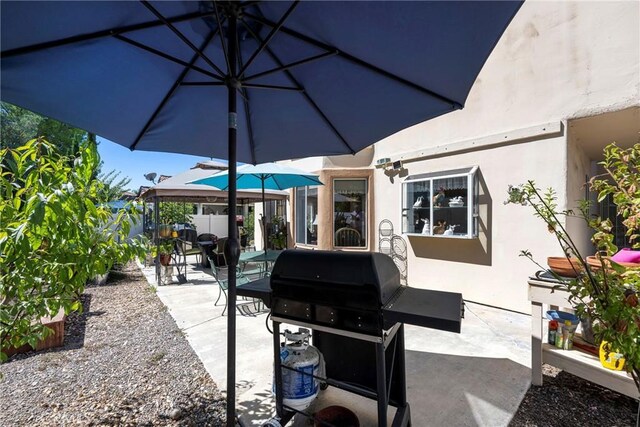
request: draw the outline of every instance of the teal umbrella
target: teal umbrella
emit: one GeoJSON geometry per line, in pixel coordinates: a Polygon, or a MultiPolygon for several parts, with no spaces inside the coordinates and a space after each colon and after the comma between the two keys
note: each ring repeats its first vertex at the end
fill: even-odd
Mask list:
{"type": "MultiPolygon", "coordinates": [[[[284,165],[273,163],[266,163],[255,165],[247,164],[237,168],[237,175],[236,181],[237,189],[262,189],[262,195],[263,213],[265,204],[265,189],[272,190],[284,190],[297,187],[323,185],[318,176],[299,169],[294,168],[284,165]]],[[[188,184],[199,184],[212,186],[222,190],[227,190],[229,186],[229,176],[228,171],[223,171],[207,177],[188,182],[188,184]]],[[[266,235],[264,245],[265,259],[267,254],[266,235]]]]}

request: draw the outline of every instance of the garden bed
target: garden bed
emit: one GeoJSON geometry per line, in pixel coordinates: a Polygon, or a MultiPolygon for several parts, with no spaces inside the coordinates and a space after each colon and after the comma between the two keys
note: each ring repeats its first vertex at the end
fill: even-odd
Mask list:
{"type": "MultiPolygon", "coordinates": [[[[55,317],[43,317],[39,320],[44,326],[52,330],[51,334],[37,343],[35,350],[40,351],[62,346],[64,341],[66,317],[62,308],[55,317]]],[[[9,357],[21,353],[25,353],[34,350],[30,345],[26,344],[18,348],[13,348],[13,347],[4,349],[4,351],[9,357]]]]}
{"type": "Polygon", "coordinates": [[[0,425],[24,426],[37,425],[179,425],[217,426],[224,423],[224,399],[193,351],[182,333],[137,268],[132,265],[111,275],[107,285],[88,287],[81,298],[85,311],[81,314],[73,313],[67,317],[64,345],[52,350],[15,355],[7,363],[0,365],[0,425]]]}

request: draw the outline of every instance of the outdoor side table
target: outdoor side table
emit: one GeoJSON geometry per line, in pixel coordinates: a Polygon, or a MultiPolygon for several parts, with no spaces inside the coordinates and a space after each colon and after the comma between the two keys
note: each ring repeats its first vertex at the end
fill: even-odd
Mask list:
{"type": "Polygon", "coordinates": [[[542,280],[531,278],[528,282],[528,295],[531,302],[532,318],[531,346],[532,356],[531,360],[532,376],[531,381],[533,385],[539,386],[543,385],[542,364],[548,364],[564,370],[570,373],[602,386],[634,398],[639,399],[638,391],[632,377],[624,371],[615,371],[602,367],[598,357],[575,348],[571,350],[562,350],[545,342],[546,335],[543,335],[544,328],[543,305],[562,307],[571,307],[568,290],[562,287],[562,282],[542,280]]]}

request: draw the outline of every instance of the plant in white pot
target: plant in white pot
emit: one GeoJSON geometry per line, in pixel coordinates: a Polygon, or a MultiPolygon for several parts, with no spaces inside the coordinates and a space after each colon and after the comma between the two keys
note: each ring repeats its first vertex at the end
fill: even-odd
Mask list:
{"type": "MultiPolygon", "coordinates": [[[[631,373],[640,394],[640,305],[638,301],[640,286],[640,265],[635,269],[632,264],[621,264],[610,258],[616,251],[611,221],[590,215],[590,204],[585,201],[581,203],[579,212],[558,210],[555,193],[551,188],[544,192],[537,188],[532,180],[522,185],[509,187],[509,199],[505,202],[533,207],[535,215],[544,221],[548,229],[556,238],[567,258],[574,258],[574,278],[561,277],[553,273],[570,292],[570,301],[578,316],[592,319],[597,341],[606,343],[603,347],[605,352],[618,352],[625,360],[624,369],[631,373]],[[563,225],[563,219],[570,216],[576,216],[585,220],[594,232],[592,240],[599,254],[588,263],[563,225]]],[[[603,166],[607,174],[593,178],[590,183],[591,189],[598,192],[598,202],[611,195],[626,228],[628,240],[633,248],[640,248],[640,143],[628,149],[622,149],[612,143],[605,148],[603,166]]],[[[534,261],[533,255],[525,249],[520,254],[534,261]]],[[[616,367],[622,367],[619,360],[616,367]]]]}

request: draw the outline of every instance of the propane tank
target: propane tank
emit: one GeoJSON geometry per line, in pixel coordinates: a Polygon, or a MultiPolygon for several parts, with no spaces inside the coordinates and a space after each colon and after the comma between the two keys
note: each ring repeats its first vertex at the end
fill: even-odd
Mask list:
{"type": "MultiPolygon", "coordinates": [[[[285,341],[280,350],[280,357],[281,365],[297,370],[298,372],[287,369],[281,369],[282,375],[282,384],[283,404],[298,410],[305,410],[317,396],[319,391],[319,381],[307,374],[324,377],[324,360],[319,350],[309,344],[310,330],[301,328],[295,333],[288,330],[284,331],[285,341]]],[[[273,390],[275,394],[275,380],[273,390]]]]}

